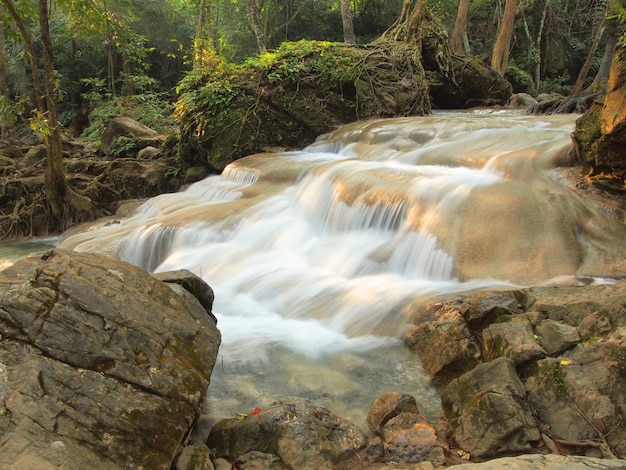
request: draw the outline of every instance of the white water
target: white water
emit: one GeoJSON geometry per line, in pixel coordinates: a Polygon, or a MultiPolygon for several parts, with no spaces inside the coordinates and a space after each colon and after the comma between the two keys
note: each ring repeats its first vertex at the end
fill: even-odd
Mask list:
{"type": "Polygon", "coordinates": [[[439,411],[439,401],[418,363],[399,341],[406,320],[405,305],[412,300],[477,288],[541,283],[557,276],[608,275],[596,269],[616,252],[604,251],[603,238],[622,237],[623,216],[582,200],[555,171],[553,161],[569,144],[575,116],[535,117],[503,113],[450,113],[421,118],[389,119],[352,124],[324,138],[303,151],[251,156],[229,166],[221,176],[210,177],[177,194],[162,195],[147,202],[131,216],[112,224],[96,224],[88,230],[64,238],[62,245],[76,250],[108,253],[155,272],[186,268],[207,280],[217,294],[214,309],[224,339],[209,394],[209,413],[218,417],[264,405],[283,395],[306,396],[361,424],[367,407],[382,392],[398,389],[415,395],[423,412],[435,420],[439,411]]]}

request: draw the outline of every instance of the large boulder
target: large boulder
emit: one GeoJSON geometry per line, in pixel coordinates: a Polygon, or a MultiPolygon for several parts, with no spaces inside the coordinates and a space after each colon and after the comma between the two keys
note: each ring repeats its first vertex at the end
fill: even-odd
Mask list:
{"type": "Polygon", "coordinates": [[[214,320],[196,298],[179,284],[168,285],[133,265],[102,255],[82,254],[56,249],[25,258],[0,273],[0,331],[2,338],[0,349],[0,468],[64,469],[71,462],[71,468],[118,469],[169,469],[202,407],[220,342],[220,335],[214,320]]]}

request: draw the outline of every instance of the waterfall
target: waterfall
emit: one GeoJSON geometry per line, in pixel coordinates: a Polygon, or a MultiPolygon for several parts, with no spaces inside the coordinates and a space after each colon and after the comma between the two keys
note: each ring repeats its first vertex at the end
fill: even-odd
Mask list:
{"type": "Polygon", "coordinates": [[[154,272],[186,268],[205,279],[217,293],[214,309],[223,338],[220,361],[214,373],[209,403],[213,414],[262,405],[282,394],[310,396],[351,417],[347,401],[362,412],[376,396],[391,387],[415,394],[436,417],[437,395],[399,340],[405,322],[404,305],[416,299],[486,287],[495,288],[546,283],[558,276],[610,276],[626,258],[622,244],[610,241],[624,239],[623,214],[575,191],[573,169],[558,166],[571,146],[572,116],[529,116],[507,112],[438,113],[427,117],[375,120],[351,124],[325,136],[304,150],[251,156],[230,164],[220,176],[211,176],[176,194],[167,194],[151,199],[130,216],[113,223],[95,225],[64,238],[62,246],[76,250],[109,253],[154,272]]]}

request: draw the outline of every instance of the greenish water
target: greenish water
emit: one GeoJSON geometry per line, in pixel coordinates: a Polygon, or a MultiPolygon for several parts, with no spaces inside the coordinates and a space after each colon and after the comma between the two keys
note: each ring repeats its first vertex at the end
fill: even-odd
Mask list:
{"type": "Polygon", "coordinates": [[[4,269],[12,264],[19,259],[30,254],[42,251],[57,246],[59,241],[59,237],[47,237],[14,242],[0,242],[0,270],[4,269]]]}

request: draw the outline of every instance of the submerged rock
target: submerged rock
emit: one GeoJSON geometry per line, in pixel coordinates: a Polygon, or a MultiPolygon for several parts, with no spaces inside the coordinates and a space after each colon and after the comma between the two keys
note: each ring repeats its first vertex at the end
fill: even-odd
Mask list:
{"type": "Polygon", "coordinates": [[[65,468],[70,461],[73,468],[140,469],[169,469],[202,406],[221,338],[214,321],[202,305],[191,295],[177,292],[145,271],[118,260],[100,255],[75,253],[56,249],[24,258],[0,274],[0,330],[2,337],[0,348],[0,468],[65,468]]]}

